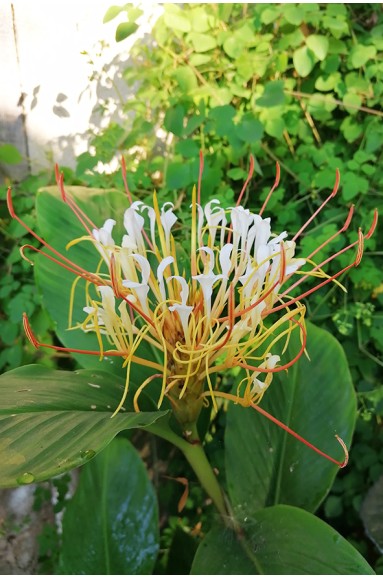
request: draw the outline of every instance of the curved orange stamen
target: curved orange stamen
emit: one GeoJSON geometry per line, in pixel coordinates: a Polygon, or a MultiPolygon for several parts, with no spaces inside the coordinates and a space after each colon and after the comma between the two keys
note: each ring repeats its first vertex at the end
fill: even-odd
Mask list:
{"type": "Polygon", "coordinates": [[[276,176],[274,184],[268,194],[259,212],[259,215],[262,216],[263,212],[265,209],[274,191],[278,186],[280,181],[280,166],[278,162],[276,162],[276,176]]]}
{"type": "MultiPolygon", "coordinates": [[[[250,163],[248,175],[240,193],[240,194],[236,203],[236,206],[239,206],[240,203],[243,195],[249,182],[252,177],[254,169],[254,159],[253,155],[250,155],[250,163]]],[[[232,222],[229,227],[229,229],[227,239],[227,243],[231,243],[232,227],[232,222]]]]}
{"type": "Polygon", "coordinates": [[[37,349],[40,347],[51,349],[61,352],[82,354],[103,357],[126,357],[130,356],[131,361],[138,364],[158,370],[164,369],[158,364],[149,360],[143,359],[134,355],[132,357],[128,351],[106,350],[108,351],[92,350],[87,350],[57,346],[40,342],[35,336],[30,325],[27,314],[24,311],[23,316],[23,324],[26,336],[33,346],[37,349]]]}
{"type": "Polygon", "coordinates": [[[311,253],[308,255],[306,259],[312,259],[312,257],[320,251],[337,237],[341,234],[347,230],[351,222],[353,216],[354,210],[355,205],[351,204],[346,220],[343,226],[335,233],[325,241],[319,246],[311,253]]]}
{"type": "Polygon", "coordinates": [[[340,181],[340,173],[338,169],[336,169],[336,178],[335,183],[333,189],[331,193],[319,207],[311,216],[301,228],[294,236],[291,240],[295,242],[296,240],[308,226],[322,210],[326,205],[336,194],[338,190],[340,181]]]}
{"type": "Polygon", "coordinates": [[[7,192],[7,204],[9,212],[12,218],[19,222],[23,228],[29,232],[36,240],[61,259],[77,270],[78,275],[84,274],[88,275],[89,274],[86,270],[79,266],[63,255],[46,242],[45,240],[36,233],[15,213],[12,200],[12,191],[10,187],[7,192]]]}
{"type": "Polygon", "coordinates": [[[107,280],[103,280],[97,276],[91,273],[87,272],[83,273],[72,268],[61,262],[42,250],[37,248],[30,244],[25,244],[20,248],[20,252],[23,258],[32,265],[34,264],[24,253],[25,249],[31,250],[42,255],[46,258],[57,264],[61,267],[67,270],[77,276],[81,277],[94,284],[99,286],[109,284],[107,280]]]}
{"type": "MultiPolygon", "coordinates": [[[[263,293],[259,299],[251,305],[243,309],[233,313],[234,318],[242,316],[246,314],[252,310],[268,297],[277,286],[279,284],[279,280],[273,284],[265,293],[263,293]]],[[[218,319],[219,322],[228,321],[229,317],[225,316],[227,317],[222,317],[218,319]]]]}
{"type": "Polygon", "coordinates": [[[96,226],[90,218],[78,205],[71,197],[67,195],[64,186],[64,177],[63,172],[59,173],[58,165],[56,163],[55,168],[55,172],[56,182],[61,194],[62,199],[64,203],[68,205],[74,214],[81,224],[85,229],[90,236],[92,236],[92,232],[88,225],[97,230],[96,226]],[[88,223],[87,225],[86,220],[88,223]]]}
{"type": "Polygon", "coordinates": [[[354,261],[349,265],[328,278],[308,291],[305,292],[290,301],[265,312],[265,315],[279,310],[306,297],[337,278],[349,269],[358,266],[362,257],[363,253],[364,239],[366,239],[359,228],[358,235],[358,240],[349,245],[328,258],[318,265],[313,268],[308,274],[304,275],[282,293],[279,295],[280,300],[312,275],[310,274],[320,269],[325,265],[343,253],[357,245],[358,245],[357,253],[354,261]]]}
{"type": "Polygon", "coordinates": [[[103,356],[107,357],[112,356],[123,357],[128,355],[128,352],[110,351],[104,351],[86,350],[74,348],[69,348],[47,344],[38,341],[34,334],[30,325],[28,317],[24,311],[23,316],[23,324],[25,333],[28,339],[31,343],[36,349],[42,347],[64,352],[90,355],[103,356]]]}
{"type": "Polygon", "coordinates": [[[361,229],[360,227],[358,230],[358,247],[357,254],[355,259],[354,266],[357,267],[360,263],[363,255],[364,247],[364,240],[365,238],[361,229]]]}
{"type": "Polygon", "coordinates": [[[378,219],[378,211],[375,207],[374,212],[374,214],[372,224],[368,232],[365,236],[365,239],[370,239],[370,238],[373,234],[377,225],[378,219]]]}
{"type": "Polygon", "coordinates": [[[346,445],[343,441],[339,436],[335,436],[342,447],[345,453],[345,457],[342,462],[335,459],[330,456],[309,442],[289,427],[257,405],[251,402],[251,407],[277,425],[291,435],[308,447],[323,457],[332,462],[339,466],[337,467],[343,468],[347,465],[348,461],[348,453],[346,445]]]}
{"type": "Polygon", "coordinates": [[[29,320],[27,315],[24,311],[23,316],[23,325],[26,336],[32,345],[37,349],[40,347],[40,343],[39,343],[34,335],[32,330],[30,326],[29,320]]]}
{"type": "Polygon", "coordinates": [[[120,293],[119,297],[121,298],[135,311],[153,327],[155,327],[155,326],[152,320],[134,303],[130,301],[127,297],[120,293]]]}
{"type": "Polygon", "coordinates": [[[264,368],[250,365],[240,362],[234,364],[250,371],[262,373],[277,373],[286,370],[298,361],[304,352],[306,348],[307,338],[307,333],[302,325],[299,321],[292,319],[292,321],[298,325],[301,329],[302,341],[301,347],[297,355],[291,360],[284,365],[273,368],[264,368]]]}
{"type": "Polygon", "coordinates": [[[235,206],[239,206],[241,202],[242,198],[251,179],[253,175],[254,169],[254,159],[253,155],[250,155],[250,164],[248,174],[238,198],[235,206]]]}
{"type": "Polygon", "coordinates": [[[119,298],[120,296],[120,289],[118,281],[118,277],[116,273],[116,261],[113,252],[110,257],[110,262],[109,267],[111,283],[115,297],[119,298]]]}
{"type": "Polygon", "coordinates": [[[125,160],[123,156],[121,156],[121,169],[124,186],[126,194],[130,204],[132,204],[132,198],[127,181],[127,176],[126,165],[125,160]]]}

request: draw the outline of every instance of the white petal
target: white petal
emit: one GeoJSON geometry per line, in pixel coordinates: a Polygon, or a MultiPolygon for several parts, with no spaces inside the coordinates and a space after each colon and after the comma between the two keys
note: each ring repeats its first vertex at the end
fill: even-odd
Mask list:
{"type": "Polygon", "coordinates": [[[215,238],[217,231],[219,225],[224,228],[226,224],[225,210],[222,208],[217,206],[212,208],[211,207],[213,204],[220,205],[220,200],[214,199],[206,204],[205,209],[205,213],[210,235],[211,239],[211,244],[214,244],[215,238]]]}
{"type": "MultiPolygon", "coordinates": [[[[135,291],[137,298],[140,303],[141,307],[145,313],[149,313],[147,301],[147,297],[149,290],[149,286],[145,283],[141,283],[125,280],[121,282],[123,286],[130,289],[135,291]]],[[[131,302],[131,303],[135,303],[135,300],[131,298],[133,296],[127,296],[127,300],[131,302]]]]}
{"type": "Polygon", "coordinates": [[[267,356],[265,364],[265,367],[268,369],[274,369],[276,365],[280,360],[280,356],[278,355],[273,355],[270,353],[268,353],[267,356]]]}
{"type": "Polygon", "coordinates": [[[152,207],[145,205],[143,205],[141,209],[141,213],[143,210],[147,210],[150,222],[151,238],[151,240],[154,247],[156,243],[155,237],[155,233],[156,217],[154,209],[152,207]]]}
{"type": "Polygon", "coordinates": [[[173,212],[174,205],[170,202],[166,202],[163,206],[161,210],[161,214],[160,218],[164,231],[165,235],[165,239],[168,250],[170,246],[169,244],[170,236],[171,229],[177,220],[176,216],[173,212]],[[165,210],[165,207],[170,205],[170,209],[165,210]]]}
{"type": "Polygon", "coordinates": [[[93,229],[92,233],[93,233],[94,238],[104,246],[114,246],[114,241],[111,235],[113,228],[116,223],[116,221],[112,219],[107,219],[104,224],[100,229],[93,229]]]}
{"type": "Polygon", "coordinates": [[[221,249],[219,254],[219,258],[221,270],[223,278],[227,279],[232,265],[230,257],[233,249],[233,244],[229,243],[226,243],[221,249]]]}
{"type": "Polygon", "coordinates": [[[258,393],[262,393],[266,388],[267,390],[267,384],[261,381],[255,377],[253,377],[253,386],[251,392],[253,394],[258,393]]]}
{"type": "Polygon", "coordinates": [[[123,236],[122,243],[121,247],[126,248],[132,250],[137,250],[137,246],[133,239],[130,237],[131,236],[127,234],[123,236]]]}
{"type": "Polygon", "coordinates": [[[139,248],[143,246],[142,230],[144,225],[144,218],[137,212],[139,208],[143,203],[140,201],[136,201],[125,211],[124,216],[124,226],[128,234],[134,242],[139,248]]]}
{"type": "Polygon", "coordinates": [[[149,261],[143,256],[139,254],[131,254],[130,256],[136,260],[139,264],[141,268],[142,278],[142,282],[143,284],[147,284],[149,279],[151,270],[150,267],[149,261]]]}
{"type": "Polygon", "coordinates": [[[188,336],[188,328],[189,318],[191,313],[194,307],[181,304],[175,304],[171,306],[170,305],[169,310],[172,312],[176,311],[178,314],[180,318],[181,323],[186,339],[188,336]]]}
{"type": "Polygon", "coordinates": [[[279,235],[273,238],[271,238],[268,242],[269,245],[281,243],[280,242],[285,239],[288,235],[286,231],[284,231],[279,235]]]}
{"type": "Polygon", "coordinates": [[[256,235],[254,245],[254,255],[256,255],[259,247],[266,244],[268,241],[271,233],[270,218],[264,219],[258,215],[254,214],[253,216],[254,222],[256,229],[256,235]]]}
{"type": "Polygon", "coordinates": [[[189,294],[189,287],[187,282],[182,276],[176,275],[171,277],[167,280],[169,283],[170,279],[176,279],[181,284],[181,288],[180,295],[183,307],[184,306],[186,306],[187,301],[189,294]]]}
{"type": "Polygon", "coordinates": [[[214,284],[217,280],[222,279],[222,275],[216,275],[211,272],[207,274],[202,274],[194,276],[193,275],[193,279],[196,279],[200,284],[203,294],[204,298],[206,315],[210,318],[211,308],[211,298],[214,284]]]}
{"type": "Polygon", "coordinates": [[[114,295],[113,290],[110,286],[98,286],[97,289],[101,295],[103,308],[106,310],[108,309],[115,310],[115,299],[114,295]]]}
{"type": "Polygon", "coordinates": [[[214,252],[210,247],[206,246],[201,246],[203,247],[199,247],[198,250],[199,251],[203,250],[204,251],[209,255],[209,262],[208,273],[211,273],[214,267],[215,261],[214,256],[214,252]]]}
{"type": "MultiPolygon", "coordinates": [[[[202,230],[204,222],[204,212],[202,207],[197,202],[196,204],[198,215],[197,234],[198,242],[202,244],[202,230]]],[[[192,203],[189,207],[189,208],[193,209],[193,207],[192,203]]]]}
{"type": "Polygon", "coordinates": [[[296,272],[296,271],[302,267],[303,267],[306,262],[306,260],[301,258],[297,259],[293,259],[286,267],[286,276],[296,272]]]}
{"type": "Polygon", "coordinates": [[[157,277],[159,284],[160,292],[163,300],[165,301],[166,299],[166,294],[164,282],[163,278],[163,274],[165,270],[170,264],[174,262],[174,258],[171,256],[169,256],[162,259],[157,268],[157,277]]]}

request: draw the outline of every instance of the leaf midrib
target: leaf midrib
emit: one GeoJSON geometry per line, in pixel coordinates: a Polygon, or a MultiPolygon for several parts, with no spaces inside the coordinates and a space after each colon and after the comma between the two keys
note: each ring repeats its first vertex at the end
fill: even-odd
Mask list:
{"type": "MultiPolygon", "coordinates": [[[[288,435],[290,435],[284,430],[283,436],[283,440],[281,445],[281,449],[279,453],[278,460],[278,470],[275,488],[274,501],[273,505],[276,505],[280,503],[279,500],[281,491],[282,475],[285,459],[288,435]]],[[[290,427],[291,416],[292,414],[296,392],[298,379],[298,368],[296,363],[292,368],[292,382],[293,384],[291,401],[288,407],[288,411],[286,421],[285,419],[285,424],[290,427]]]]}

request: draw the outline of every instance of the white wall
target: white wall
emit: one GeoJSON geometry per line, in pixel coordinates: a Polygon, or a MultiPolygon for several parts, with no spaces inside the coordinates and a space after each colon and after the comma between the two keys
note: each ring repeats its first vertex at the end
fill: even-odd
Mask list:
{"type": "MultiPolygon", "coordinates": [[[[56,162],[71,166],[75,156],[87,150],[86,133],[90,127],[99,123],[100,119],[93,112],[98,97],[115,96],[115,92],[104,78],[99,82],[89,80],[94,70],[100,72],[103,66],[113,61],[117,62],[111,69],[112,73],[118,72],[118,61],[128,59],[129,48],[138,37],[150,31],[153,22],[162,9],[158,3],[144,2],[144,14],[139,21],[142,25],[137,33],[120,43],[116,43],[114,37],[117,24],[125,18],[121,15],[105,25],[102,21],[106,11],[112,4],[123,5],[123,1],[107,0],[2,0],[0,11],[0,142],[13,142],[28,159],[24,165],[11,168],[12,178],[19,178],[29,171],[35,172],[56,162]],[[100,55],[100,40],[107,44],[100,55]]],[[[121,81],[120,88],[126,91],[125,84],[121,81]]]]}

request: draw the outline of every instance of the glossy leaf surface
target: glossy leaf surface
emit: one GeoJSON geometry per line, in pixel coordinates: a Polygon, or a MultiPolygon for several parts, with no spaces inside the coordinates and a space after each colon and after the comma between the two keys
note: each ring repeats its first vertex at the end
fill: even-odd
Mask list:
{"type": "Polygon", "coordinates": [[[158,511],[155,493],[141,458],[129,442],[124,439],[116,439],[94,460],[82,468],[78,487],[74,496],[66,507],[63,522],[62,550],[59,569],[61,574],[85,574],[124,575],[151,574],[158,550],[158,511]]]}
{"type": "MultiPolygon", "coordinates": [[[[229,407],[225,440],[226,464],[229,496],[239,518],[254,514],[258,509],[280,503],[293,505],[314,511],[328,492],[339,467],[322,457],[251,408],[243,408],[232,403],[229,407]]],[[[335,459],[343,461],[344,453],[335,437],[337,433],[349,447],[356,415],[356,400],[346,359],[341,346],[331,334],[308,323],[307,350],[310,360],[305,355],[286,372],[276,374],[260,405],[265,410],[335,459]]],[[[284,360],[292,359],[300,347],[299,338],[293,334],[288,349],[283,356],[284,360]]]]}
{"type": "Polygon", "coordinates": [[[33,365],[24,367],[11,371],[0,376],[0,395],[1,399],[0,420],[0,461],[1,465],[0,486],[10,487],[44,480],[79,466],[90,459],[107,446],[114,437],[122,430],[148,426],[167,412],[121,412],[111,419],[112,414],[121,399],[124,384],[108,373],[87,370],[76,372],[57,371],[33,365]]]}
{"type": "Polygon", "coordinates": [[[244,532],[240,538],[230,529],[218,526],[211,530],[198,548],[192,568],[192,574],[218,575],[223,574],[266,574],[281,575],[290,574],[294,575],[309,574],[374,574],[371,568],[358,551],[333,529],[315,516],[298,508],[280,505],[261,510],[253,517],[248,517],[244,525],[244,532]]]}

